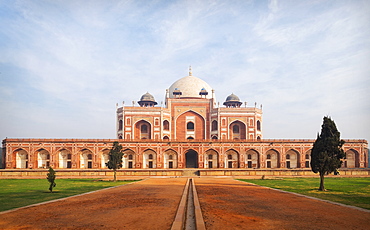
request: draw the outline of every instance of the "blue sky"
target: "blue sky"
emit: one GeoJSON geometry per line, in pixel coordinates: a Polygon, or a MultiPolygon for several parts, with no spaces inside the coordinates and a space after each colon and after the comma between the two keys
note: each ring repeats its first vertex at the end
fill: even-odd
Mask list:
{"type": "Polygon", "coordinates": [[[215,91],[217,99],[222,103],[232,92],[251,107],[256,102],[263,105],[263,126],[264,138],[279,139],[314,139],[321,128],[323,116],[329,115],[334,119],[343,138],[370,140],[370,1],[319,0],[311,1],[249,1],[245,0],[225,1],[190,0],[186,1],[122,1],[34,0],[14,1],[0,0],[0,138],[12,137],[17,138],[115,138],[115,115],[116,103],[138,101],[143,93],[150,92],[158,102],[164,101],[165,91],[172,83],[188,74],[188,67],[192,65],[193,75],[206,81],[215,91]]]}

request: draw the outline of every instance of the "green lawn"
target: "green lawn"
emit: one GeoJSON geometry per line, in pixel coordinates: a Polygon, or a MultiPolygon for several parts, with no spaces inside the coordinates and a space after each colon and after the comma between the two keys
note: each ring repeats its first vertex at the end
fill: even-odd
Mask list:
{"type": "Polygon", "coordinates": [[[84,193],[109,187],[121,185],[129,183],[134,181],[119,181],[115,182],[92,179],[56,179],[55,181],[57,184],[52,193],[48,192],[49,184],[46,179],[0,179],[0,211],[2,211],[25,206],[42,202],[52,200],[84,193]]]}
{"type": "Polygon", "coordinates": [[[316,178],[289,178],[267,179],[242,179],[242,181],[253,183],[259,185],[297,193],[313,197],[359,207],[367,209],[370,209],[370,178],[325,177],[325,188],[328,190],[324,192],[318,190],[320,179],[315,177],[316,178]]]}

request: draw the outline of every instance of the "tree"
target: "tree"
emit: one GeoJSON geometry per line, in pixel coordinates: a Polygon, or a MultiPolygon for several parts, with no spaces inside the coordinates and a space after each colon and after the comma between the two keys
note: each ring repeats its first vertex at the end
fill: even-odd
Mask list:
{"type": "Polygon", "coordinates": [[[56,185],[55,181],[56,175],[56,174],[54,170],[53,171],[52,167],[49,167],[49,168],[48,172],[49,171],[47,175],[47,179],[50,184],[49,189],[52,194],[53,187],[54,188],[56,185]]]}
{"type": "Polygon", "coordinates": [[[329,174],[333,172],[337,172],[337,169],[340,168],[343,162],[341,160],[345,158],[345,154],[342,147],[345,142],[340,139],[340,133],[337,129],[334,121],[329,117],[324,117],[320,136],[319,133],[315,142],[314,142],[311,154],[311,168],[314,173],[320,173],[320,184],[319,191],[325,191],[324,182],[324,176],[329,174]]]}
{"type": "Polygon", "coordinates": [[[113,145],[113,146],[109,153],[109,160],[106,164],[106,165],[109,169],[113,169],[114,173],[114,183],[116,180],[116,171],[122,167],[122,156],[123,158],[122,146],[118,142],[114,142],[113,145]]]}

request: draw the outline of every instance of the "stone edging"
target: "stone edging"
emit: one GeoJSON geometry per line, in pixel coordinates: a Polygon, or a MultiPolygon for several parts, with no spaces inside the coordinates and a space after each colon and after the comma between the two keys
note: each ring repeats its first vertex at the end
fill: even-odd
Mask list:
{"type": "Polygon", "coordinates": [[[192,180],[193,192],[193,197],[195,213],[196,227],[197,230],[204,230],[206,229],[204,221],[202,214],[202,213],[199,200],[197,193],[195,184],[195,180],[192,180]]]}
{"type": "Polygon", "coordinates": [[[186,207],[188,195],[190,180],[191,179],[187,179],[186,185],[185,185],[181,199],[177,210],[176,215],[171,227],[171,230],[179,230],[183,229],[185,221],[186,207]]]}

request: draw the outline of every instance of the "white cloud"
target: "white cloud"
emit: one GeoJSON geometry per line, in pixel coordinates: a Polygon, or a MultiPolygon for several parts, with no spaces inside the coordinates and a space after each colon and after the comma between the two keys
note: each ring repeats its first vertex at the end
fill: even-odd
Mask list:
{"type": "Polygon", "coordinates": [[[273,13],[277,12],[279,9],[278,4],[278,0],[270,0],[268,6],[268,7],[271,11],[273,13]]]}

